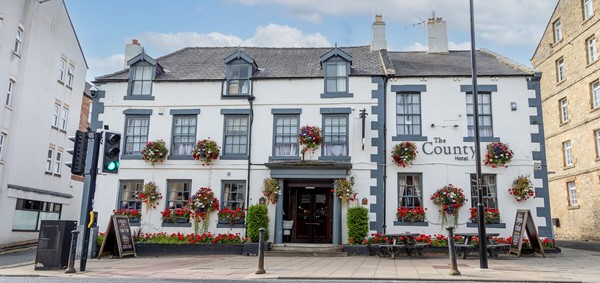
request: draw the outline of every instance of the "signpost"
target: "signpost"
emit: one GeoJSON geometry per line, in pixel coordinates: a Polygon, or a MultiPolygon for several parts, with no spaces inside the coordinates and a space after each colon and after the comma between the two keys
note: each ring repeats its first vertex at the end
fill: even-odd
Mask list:
{"type": "Polygon", "coordinates": [[[545,259],[545,254],[538,234],[537,229],[533,220],[530,210],[523,209],[519,209],[516,214],[510,247],[509,253],[515,253],[520,257],[523,241],[524,232],[526,232],[528,238],[531,245],[533,251],[541,254],[545,259]]]}
{"type": "Polygon", "coordinates": [[[131,255],[135,257],[136,253],[133,237],[132,236],[128,217],[123,215],[114,215],[109,218],[109,221],[104,239],[98,253],[98,259],[102,258],[105,248],[114,255],[117,250],[120,257],[131,255]]]}

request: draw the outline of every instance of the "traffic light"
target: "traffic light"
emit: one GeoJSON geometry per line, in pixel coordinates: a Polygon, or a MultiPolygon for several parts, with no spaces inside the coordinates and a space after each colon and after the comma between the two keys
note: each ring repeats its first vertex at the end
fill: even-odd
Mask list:
{"type": "Polygon", "coordinates": [[[120,148],[121,134],[112,132],[105,132],[104,141],[104,156],[103,163],[102,172],[109,173],[118,173],[118,169],[120,164],[119,162],[120,148]]]}
{"type": "Polygon", "coordinates": [[[75,136],[68,137],[70,138],[68,139],[74,142],[74,149],[68,149],[67,152],[73,156],[71,162],[66,162],[65,165],[71,168],[71,174],[83,176],[85,171],[86,158],[87,154],[88,137],[86,132],[81,131],[77,130],[75,136]]]}

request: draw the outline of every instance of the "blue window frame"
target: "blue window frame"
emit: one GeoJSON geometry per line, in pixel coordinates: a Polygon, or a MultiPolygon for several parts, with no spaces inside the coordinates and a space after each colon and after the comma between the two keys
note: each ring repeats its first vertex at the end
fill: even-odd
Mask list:
{"type": "Polygon", "coordinates": [[[344,157],[348,156],[348,115],[342,114],[335,114],[333,115],[323,115],[323,144],[322,157],[344,157]]]}
{"type": "Polygon", "coordinates": [[[196,141],[197,115],[173,115],[173,125],[172,127],[173,131],[171,151],[171,155],[178,156],[190,156],[190,157],[196,141]]]}
{"type": "Polygon", "coordinates": [[[247,158],[248,132],[248,128],[249,124],[247,115],[225,115],[224,128],[224,137],[223,154],[222,158],[227,157],[239,159],[247,158]]]}
{"type": "Polygon", "coordinates": [[[126,115],[124,147],[125,150],[123,154],[126,155],[137,155],[141,156],[141,152],[145,145],[148,140],[148,135],[150,115],[126,115]]]}
{"type": "Polygon", "coordinates": [[[299,126],[299,115],[274,115],[274,132],[273,155],[276,157],[294,157],[298,156],[299,148],[298,138],[299,126]]]}

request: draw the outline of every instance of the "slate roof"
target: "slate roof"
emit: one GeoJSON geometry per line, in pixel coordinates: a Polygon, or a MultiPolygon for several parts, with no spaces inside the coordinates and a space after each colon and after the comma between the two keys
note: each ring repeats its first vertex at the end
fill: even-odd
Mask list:
{"type": "MultiPolygon", "coordinates": [[[[471,62],[470,51],[451,51],[447,54],[430,54],[424,51],[419,52],[388,52],[388,55],[392,62],[396,77],[451,76],[471,76],[471,62]]],[[[505,58],[498,58],[502,56],[490,54],[491,52],[485,52],[478,50],[476,53],[477,72],[479,76],[518,76],[531,75],[531,72],[523,70],[524,68],[519,68],[512,64],[506,63],[501,59],[509,60],[505,58]]]]}
{"type": "MultiPolygon", "coordinates": [[[[155,81],[186,80],[224,80],[226,69],[224,58],[239,50],[252,58],[259,67],[259,71],[253,75],[253,79],[268,78],[322,78],[323,76],[319,58],[333,48],[273,48],[251,47],[189,47],[161,57],[156,60],[166,71],[156,76],[155,81]]],[[[383,75],[383,70],[379,52],[371,52],[369,46],[360,46],[356,47],[343,47],[339,48],[353,57],[351,76],[364,76],[383,75]]],[[[96,78],[96,82],[117,81],[127,80],[128,69],[96,78]]]]}
{"type": "MultiPolygon", "coordinates": [[[[185,81],[224,80],[226,69],[224,59],[236,51],[240,50],[253,59],[260,70],[253,74],[253,79],[304,78],[322,78],[323,74],[319,58],[333,48],[275,48],[253,47],[188,47],[156,59],[157,63],[166,71],[156,76],[155,81],[185,81]]],[[[424,51],[420,52],[392,52],[384,50],[371,52],[369,46],[339,47],[353,58],[351,76],[393,76],[397,77],[450,76],[471,76],[471,70],[470,51],[451,51],[447,54],[430,54],[424,51]]],[[[527,76],[533,73],[523,67],[512,63],[507,59],[490,51],[476,51],[479,76],[527,76]]],[[[100,83],[115,81],[126,81],[128,77],[128,68],[121,71],[96,78],[95,82],[100,83]]]]}

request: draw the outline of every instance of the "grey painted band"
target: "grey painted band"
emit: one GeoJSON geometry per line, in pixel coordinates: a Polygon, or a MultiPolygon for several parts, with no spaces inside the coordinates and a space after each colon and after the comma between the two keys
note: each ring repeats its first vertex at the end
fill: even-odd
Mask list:
{"type": "Polygon", "coordinates": [[[155,97],[150,95],[128,95],[123,97],[123,100],[155,100],[155,97]]]}
{"type": "Polygon", "coordinates": [[[199,109],[171,109],[170,112],[171,115],[197,115],[201,113],[201,110],[199,109]]]}
{"type": "Polygon", "coordinates": [[[418,93],[422,92],[426,92],[426,85],[392,85],[391,87],[391,91],[394,92],[398,93],[399,92],[406,92],[413,93],[418,92],[418,93]]]}
{"type": "Polygon", "coordinates": [[[320,108],[320,114],[347,114],[351,113],[351,108],[320,108]]]}
{"type": "MultiPolygon", "coordinates": [[[[384,78],[380,77],[372,77],[372,83],[377,83],[377,88],[372,91],[372,98],[377,99],[377,104],[371,107],[371,114],[376,116],[379,119],[371,122],[371,130],[376,131],[377,133],[377,138],[372,138],[371,141],[372,147],[376,148],[370,156],[371,163],[380,164],[385,164],[385,155],[384,140],[385,136],[384,132],[385,118],[385,103],[384,99],[386,91],[385,88],[384,78]]],[[[384,184],[385,166],[377,166],[376,169],[372,169],[369,176],[377,181],[374,186],[370,186],[370,190],[369,194],[375,198],[375,202],[370,204],[370,212],[375,213],[375,218],[370,218],[369,230],[381,233],[383,232],[383,218],[384,212],[383,208],[384,198],[383,192],[384,184]]]]}
{"type": "Polygon", "coordinates": [[[46,190],[34,188],[23,186],[8,184],[7,187],[11,189],[21,190],[21,191],[37,193],[38,194],[55,196],[68,199],[73,198],[73,195],[69,194],[61,193],[53,191],[46,190]]]}
{"type": "Polygon", "coordinates": [[[271,109],[271,113],[274,114],[300,114],[302,113],[302,109],[300,108],[273,108],[275,109],[271,109]]]}
{"type": "Polygon", "coordinates": [[[220,113],[224,115],[249,115],[250,113],[250,109],[221,109],[221,111],[220,113]]]}
{"type": "Polygon", "coordinates": [[[339,93],[323,93],[319,96],[322,98],[349,98],[354,96],[353,93],[343,92],[339,93]]]}
{"type": "MultiPolygon", "coordinates": [[[[283,195],[283,189],[281,189],[282,191],[278,195],[277,203],[276,206],[275,227],[275,243],[280,245],[283,241],[283,202],[284,204],[283,195]]],[[[279,188],[284,188],[284,184],[282,179],[280,179],[279,181],[278,179],[278,184],[279,188]]]]}
{"type": "MultiPolygon", "coordinates": [[[[497,92],[497,85],[477,85],[477,89],[479,93],[484,92],[486,93],[497,92]]],[[[473,91],[473,89],[472,85],[461,85],[460,88],[461,92],[470,93],[474,92],[473,91]]]]}
{"type": "Polygon", "coordinates": [[[392,136],[392,141],[427,141],[429,137],[425,136],[413,136],[405,135],[401,135],[399,136],[392,136]]]}
{"type": "Polygon", "coordinates": [[[128,115],[152,115],[153,111],[152,109],[127,109],[123,111],[123,114],[128,115]]]}
{"type": "MultiPolygon", "coordinates": [[[[500,142],[501,140],[500,138],[496,137],[480,137],[480,142],[500,142]]],[[[463,137],[463,142],[475,142],[475,137],[463,137]]]]}

